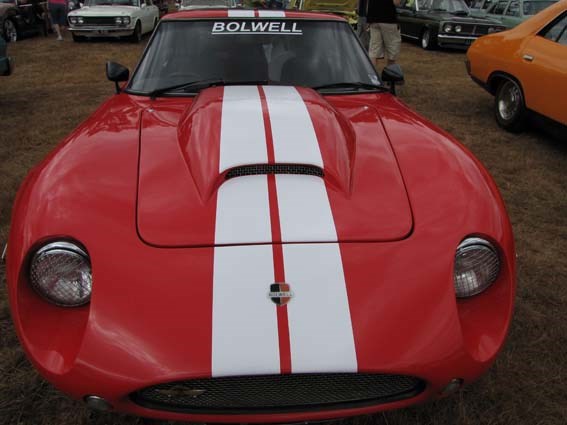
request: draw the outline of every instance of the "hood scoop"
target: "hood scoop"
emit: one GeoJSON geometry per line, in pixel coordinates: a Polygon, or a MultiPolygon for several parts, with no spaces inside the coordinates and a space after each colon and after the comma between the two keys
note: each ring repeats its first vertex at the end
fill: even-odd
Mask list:
{"type": "Polygon", "coordinates": [[[306,175],[317,176],[323,178],[324,174],[323,170],[319,167],[311,165],[301,164],[259,164],[255,165],[248,165],[235,167],[227,171],[225,175],[226,180],[237,177],[253,175],[265,175],[272,174],[270,175],[285,174],[306,175]]]}
{"type": "Polygon", "coordinates": [[[399,168],[375,106],[354,96],[323,97],[311,89],[281,86],[228,86],[205,89],[193,100],[181,99],[158,102],[142,114],[140,150],[137,219],[138,232],[142,240],[154,246],[207,246],[251,244],[400,240],[410,233],[413,225],[411,210],[399,168]]]}

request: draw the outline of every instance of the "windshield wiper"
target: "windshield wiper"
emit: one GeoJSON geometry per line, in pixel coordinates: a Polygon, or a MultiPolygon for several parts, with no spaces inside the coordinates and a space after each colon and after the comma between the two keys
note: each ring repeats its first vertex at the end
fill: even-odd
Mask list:
{"type": "Polygon", "coordinates": [[[191,89],[195,89],[200,90],[214,86],[243,85],[288,85],[281,82],[270,80],[255,80],[233,81],[227,81],[223,79],[203,79],[161,88],[152,91],[148,94],[152,100],[153,99],[166,93],[166,92],[183,89],[186,93],[191,89]]]}
{"type": "Polygon", "coordinates": [[[312,87],[313,90],[330,89],[336,88],[355,89],[379,90],[386,91],[385,87],[378,85],[360,82],[342,82],[338,83],[334,83],[312,87]]]}
{"type": "Polygon", "coordinates": [[[210,87],[214,85],[224,85],[225,81],[222,79],[204,79],[202,80],[197,80],[193,81],[160,88],[154,90],[149,93],[150,98],[153,99],[167,92],[177,90],[193,88],[204,86],[200,88],[205,88],[210,87]]]}

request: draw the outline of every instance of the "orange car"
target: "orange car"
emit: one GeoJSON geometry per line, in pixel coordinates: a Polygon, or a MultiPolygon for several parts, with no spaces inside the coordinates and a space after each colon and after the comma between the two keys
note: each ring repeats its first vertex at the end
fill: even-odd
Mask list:
{"type": "Polygon", "coordinates": [[[525,118],[530,111],[550,119],[563,125],[567,125],[567,0],[562,0],[510,30],[481,37],[471,45],[467,54],[467,69],[471,78],[495,96],[495,116],[498,123],[504,129],[515,132],[520,131],[526,122],[525,118]]]}

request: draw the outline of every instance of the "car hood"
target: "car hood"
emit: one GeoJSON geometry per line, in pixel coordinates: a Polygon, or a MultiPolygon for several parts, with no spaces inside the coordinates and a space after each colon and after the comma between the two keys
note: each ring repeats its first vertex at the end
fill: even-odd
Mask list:
{"type": "Polygon", "coordinates": [[[69,12],[69,16],[94,16],[98,17],[111,16],[128,16],[140,8],[132,6],[86,6],[71,12],[69,12]]]}
{"type": "Polygon", "coordinates": [[[469,24],[499,24],[498,20],[486,17],[479,16],[465,15],[456,15],[446,12],[435,12],[431,11],[426,14],[431,17],[434,17],[439,20],[450,22],[469,24]]]}
{"type": "Polygon", "coordinates": [[[157,246],[197,246],[301,242],[368,241],[387,241],[403,239],[410,233],[413,225],[411,210],[401,173],[376,108],[359,101],[349,100],[347,96],[323,97],[311,89],[279,86],[230,86],[206,89],[188,105],[186,97],[173,105],[170,100],[162,108],[158,100],[153,107],[142,112],[141,125],[137,215],[138,234],[146,243],[157,246]]]}

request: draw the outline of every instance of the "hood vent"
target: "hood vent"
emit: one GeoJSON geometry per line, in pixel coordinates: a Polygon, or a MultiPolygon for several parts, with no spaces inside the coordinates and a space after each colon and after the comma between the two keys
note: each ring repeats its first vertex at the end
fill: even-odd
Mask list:
{"type": "Polygon", "coordinates": [[[311,165],[299,164],[257,164],[255,165],[247,165],[235,167],[228,170],[225,179],[229,179],[237,177],[262,174],[287,174],[308,175],[317,176],[323,178],[324,174],[323,170],[319,167],[311,165]]]}

